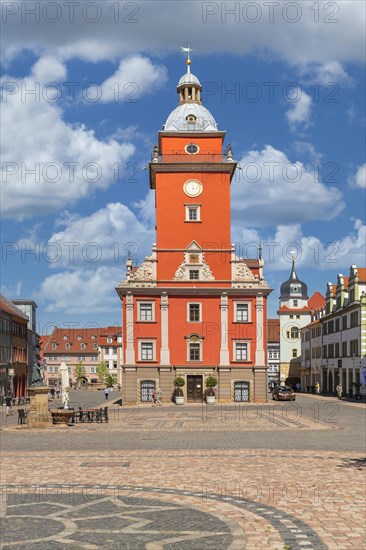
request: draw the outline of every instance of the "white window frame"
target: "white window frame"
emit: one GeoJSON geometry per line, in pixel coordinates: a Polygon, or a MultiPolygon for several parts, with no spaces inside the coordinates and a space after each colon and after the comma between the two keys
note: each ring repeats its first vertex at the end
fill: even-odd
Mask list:
{"type": "Polygon", "coordinates": [[[192,341],[189,339],[188,338],[187,345],[187,362],[193,363],[197,363],[202,362],[202,357],[203,353],[202,346],[202,341],[192,341]],[[193,344],[200,346],[199,347],[199,359],[191,359],[190,356],[190,345],[193,344]]]}
{"type": "Polygon", "coordinates": [[[96,374],[96,366],[90,366],[90,374],[96,374]]]}
{"type": "Polygon", "coordinates": [[[145,339],[138,340],[138,360],[142,362],[152,362],[156,361],[156,340],[154,339],[147,339],[143,338],[145,339]],[[142,345],[144,344],[152,344],[152,359],[143,359],[142,356],[142,345]]]}
{"type": "Polygon", "coordinates": [[[86,344],[85,343],[81,343],[80,345],[80,349],[83,350],[87,349],[86,348],[86,344]]]}
{"type": "Polygon", "coordinates": [[[199,281],[200,279],[200,269],[197,269],[189,268],[189,281],[199,281]],[[198,274],[198,278],[191,278],[191,272],[197,272],[198,274]]]}
{"type": "Polygon", "coordinates": [[[250,341],[241,339],[239,340],[233,340],[233,361],[239,363],[246,363],[251,361],[251,350],[250,341]],[[236,348],[237,344],[246,344],[247,348],[247,357],[244,361],[244,359],[237,359],[236,348]]]}
{"type": "Polygon", "coordinates": [[[56,350],[57,348],[57,344],[56,343],[52,343],[52,344],[51,348],[52,346],[52,350],[56,350]]]}
{"type": "Polygon", "coordinates": [[[139,300],[138,303],[138,321],[148,323],[155,322],[155,301],[147,300],[139,300]],[[151,314],[152,318],[150,319],[142,319],[141,316],[141,305],[148,305],[146,304],[151,305],[151,314]]]}
{"type": "Polygon", "coordinates": [[[68,350],[70,350],[71,346],[70,343],[66,343],[65,345],[65,349],[68,350]]]}
{"type": "Polygon", "coordinates": [[[251,302],[247,301],[235,301],[234,304],[234,322],[239,323],[246,323],[251,322],[251,302]],[[247,317],[248,317],[246,321],[242,320],[238,320],[237,317],[238,308],[236,307],[239,305],[246,305],[247,307],[247,317]]]}
{"type": "Polygon", "coordinates": [[[202,322],[202,304],[197,302],[188,302],[187,305],[187,322],[191,323],[195,323],[202,322]],[[199,320],[197,321],[191,321],[190,318],[190,306],[192,305],[198,305],[199,307],[199,320]]]}
{"type": "Polygon", "coordinates": [[[97,343],[93,343],[93,348],[94,350],[98,350],[98,344],[97,343]]]}
{"type": "Polygon", "coordinates": [[[188,222],[192,223],[196,223],[201,221],[201,205],[199,204],[186,204],[185,207],[185,221],[188,222]],[[197,219],[193,220],[189,218],[190,210],[194,210],[192,209],[196,210],[197,214],[197,219]]]}

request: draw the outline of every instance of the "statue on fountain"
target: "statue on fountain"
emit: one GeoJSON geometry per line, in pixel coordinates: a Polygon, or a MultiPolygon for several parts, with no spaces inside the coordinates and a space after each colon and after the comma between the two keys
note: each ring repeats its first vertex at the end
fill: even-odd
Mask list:
{"type": "Polygon", "coordinates": [[[39,363],[37,362],[33,364],[32,371],[31,387],[36,386],[44,386],[45,384],[45,379],[43,366],[39,363]]]}

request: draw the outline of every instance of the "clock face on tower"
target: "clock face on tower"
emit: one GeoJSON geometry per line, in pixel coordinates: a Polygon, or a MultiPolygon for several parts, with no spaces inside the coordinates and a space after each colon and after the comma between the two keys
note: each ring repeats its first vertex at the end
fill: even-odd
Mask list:
{"type": "Polygon", "coordinates": [[[203,191],[203,187],[202,183],[197,180],[189,180],[184,183],[183,188],[184,191],[187,196],[191,197],[195,197],[199,196],[202,192],[203,191]]]}

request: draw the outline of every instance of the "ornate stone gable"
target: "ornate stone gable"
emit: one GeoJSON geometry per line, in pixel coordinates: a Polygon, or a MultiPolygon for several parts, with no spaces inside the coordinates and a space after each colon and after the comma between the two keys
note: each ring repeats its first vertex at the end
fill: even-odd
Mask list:
{"type": "Polygon", "coordinates": [[[150,257],[146,257],[144,261],[138,268],[134,270],[131,268],[127,267],[127,278],[121,281],[119,286],[142,287],[156,287],[156,255],[154,251],[150,257]]]}
{"type": "Polygon", "coordinates": [[[199,271],[199,281],[213,281],[215,279],[209,266],[204,259],[204,254],[201,247],[197,243],[196,241],[192,241],[184,254],[184,261],[179,266],[176,272],[173,280],[178,281],[190,281],[190,270],[193,269],[199,271]]]}
{"type": "Polygon", "coordinates": [[[244,260],[243,260],[236,257],[232,262],[232,287],[235,288],[251,289],[252,288],[269,288],[268,283],[264,279],[260,279],[259,276],[253,274],[253,273],[244,260]]]}

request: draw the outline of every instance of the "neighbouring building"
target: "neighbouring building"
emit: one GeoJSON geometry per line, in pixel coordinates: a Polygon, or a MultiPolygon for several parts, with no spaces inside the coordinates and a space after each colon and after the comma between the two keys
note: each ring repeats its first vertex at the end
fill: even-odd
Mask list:
{"type": "Polygon", "coordinates": [[[39,350],[39,336],[36,331],[36,312],[37,306],[35,302],[31,300],[22,300],[16,299],[11,301],[28,317],[28,329],[27,333],[28,347],[28,361],[27,376],[28,386],[30,385],[31,381],[33,365],[40,359],[39,350]]]}
{"type": "Polygon", "coordinates": [[[101,328],[86,328],[72,329],[68,328],[64,329],[56,327],[45,343],[42,354],[46,367],[46,383],[50,386],[56,386],[61,384],[61,380],[60,367],[62,362],[66,363],[68,367],[71,382],[75,382],[75,366],[81,363],[85,369],[84,383],[95,384],[99,383],[96,369],[99,362],[99,354],[98,339],[101,328]]]}
{"type": "Polygon", "coordinates": [[[297,277],[295,266],[295,260],[292,258],[292,267],[289,279],[281,285],[278,315],[280,319],[280,379],[281,383],[287,383],[293,385],[300,381],[301,375],[301,329],[309,324],[312,312],[322,307],[325,303],[324,297],[318,292],[314,293],[309,300],[307,285],[297,277]]]}
{"type": "Polygon", "coordinates": [[[267,324],[267,354],[268,376],[268,383],[276,385],[280,383],[280,319],[268,319],[267,324]]]}
{"type": "Polygon", "coordinates": [[[117,383],[121,383],[121,327],[68,329],[55,328],[51,335],[44,335],[40,336],[41,348],[41,360],[45,368],[46,383],[50,386],[58,386],[61,382],[60,366],[63,361],[68,365],[71,382],[76,382],[75,368],[81,362],[85,369],[84,383],[94,387],[100,382],[97,373],[98,364],[102,361],[107,361],[109,368],[109,373],[114,375],[117,383]]]}
{"type": "Polygon", "coordinates": [[[107,363],[109,370],[109,374],[113,376],[118,384],[122,384],[122,369],[121,365],[122,361],[122,331],[121,327],[112,326],[101,329],[98,339],[99,355],[99,361],[107,363]]]}
{"type": "Polygon", "coordinates": [[[202,87],[197,77],[190,72],[190,60],[187,70],[177,85],[179,104],[171,113],[159,134],[149,167],[150,187],[155,193],[156,241],[152,246],[152,252],[138,268],[128,259],[126,265],[126,277],[116,289],[122,303],[123,367],[122,389],[124,402],[149,402],[155,387],[160,386],[167,402],[172,397],[174,378],[178,376],[185,378],[184,395],[189,402],[203,401],[206,377],[213,375],[218,379],[217,396],[220,402],[243,401],[263,402],[267,400],[266,317],[267,297],[271,290],[264,278],[262,258],[248,260],[237,256],[231,240],[230,209],[230,185],[236,167],[230,144],[223,155],[224,131],[220,131],[211,113],[201,104],[202,87]]]}
{"type": "Polygon", "coordinates": [[[325,306],[314,313],[312,322],[303,329],[302,346],[302,365],[304,384],[312,386],[318,380],[323,392],[334,392],[337,385],[341,383],[344,393],[350,395],[360,392],[366,394],[366,268],[358,268],[353,264],[350,268],[349,278],[339,274],[337,278],[337,284],[327,283],[326,302],[325,306]]]}
{"type": "Polygon", "coordinates": [[[9,390],[14,397],[25,397],[27,393],[28,337],[27,333],[28,317],[12,302],[0,294],[0,315],[1,325],[0,330],[1,334],[0,338],[1,344],[1,385],[2,399],[9,390]]]}

